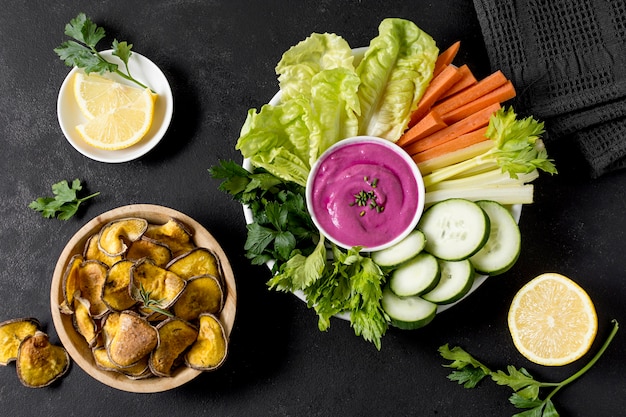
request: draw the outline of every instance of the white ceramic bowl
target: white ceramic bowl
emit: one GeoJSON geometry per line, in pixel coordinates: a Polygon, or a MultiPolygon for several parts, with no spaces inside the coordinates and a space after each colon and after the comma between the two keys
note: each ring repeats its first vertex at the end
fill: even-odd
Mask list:
{"type": "Polygon", "coordinates": [[[92,352],[85,340],[75,329],[71,316],[60,312],[58,307],[63,301],[63,277],[65,269],[73,255],[81,253],[88,238],[99,231],[103,226],[113,220],[130,217],[140,217],[156,224],[164,223],[171,218],[179,220],[191,229],[196,246],[211,249],[219,258],[224,276],[226,297],[223,308],[219,316],[228,338],[232,330],[236,312],[237,295],[234,274],[225,253],[219,244],[205,228],[189,216],[167,207],[147,204],[139,204],[120,207],[101,214],[84,225],[69,241],[59,256],[52,278],[50,295],[52,316],[55,328],[61,342],[75,363],[88,374],[102,383],[119,390],[138,393],[150,393],[166,391],[182,385],[198,376],[202,372],[185,366],[178,367],[171,377],[155,377],[133,380],[120,373],[102,370],[95,365],[92,352]]]}
{"type": "MultiPolygon", "coordinates": [[[[78,124],[85,123],[86,119],[82,114],[74,97],[73,88],[74,77],[77,72],[83,72],[83,70],[75,67],[68,74],[62,84],[59,93],[57,103],[57,112],[59,124],[64,135],[72,147],[85,156],[97,161],[109,163],[118,163],[125,162],[139,158],[151,150],[160,142],[170,125],[173,113],[173,98],[171,88],[163,72],[149,59],[133,51],[129,61],[130,74],[134,77],[150,87],[158,96],[156,101],[152,126],[144,138],[136,144],[127,148],[118,150],[104,150],[96,148],[86,143],[80,136],[75,128],[78,124]]],[[[123,67],[122,61],[112,54],[112,50],[100,52],[107,59],[123,67]]],[[[136,86],[116,74],[106,72],[105,76],[121,83],[136,86]]]]}
{"type": "MultiPolygon", "coordinates": [[[[327,149],[312,166],[306,185],[306,200],[309,213],[314,223],[324,236],[337,245],[346,249],[359,245],[367,252],[373,252],[387,248],[399,242],[411,232],[417,225],[424,209],[425,189],[421,174],[411,157],[399,146],[385,139],[369,136],[358,136],[341,140],[327,149]],[[345,201],[346,217],[340,220],[343,226],[355,219],[355,228],[347,234],[332,226],[332,222],[323,221],[336,215],[328,213],[342,206],[342,202],[327,210],[325,206],[318,204],[317,199],[327,198],[329,195],[316,196],[317,188],[325,188],[324,179],[334,185],[355,187],[354,181],[368,189],[381,190],[382,196],[396,186],[406,193],[409,189],[416,192],[408,192],[416,199],[407,205],[402,205],[402,212],[392,212],[388,209],[381,212],[369,208],[354,205],[354,200],[345,201]],[[375,189],[362,178],[369,173],[378,171],[390,174],[387,181],[381,181],[375,189]],[[363,233],[363,239],[376,236],[375,243],[361,242],[354,238],[357,229],[371,227],[370,218],[376,227],[363,233]],[[382,231],[398,221],[402,223],[400,229],[391,231],[389,237],[382,231]],[[338,155],[342,155],[340,164],[335,159],[338,155]],[[384,221],[377,220],[376,216],[383,216],[384,221]],[[329,169],[333,170],[332,174],[323,172],[329,169]],[[384,182],[393,182],[390,188],[384,182]],[[353,173],[355,168],[359,170],[359,174],[353,173]]],[[[390,198],[388,208],[394,205],[398,200],[407,201],[407,193],[401,198],[390,198]]],[[[332,194],[339,195],[344,191],[338,188],[331,188],[332,194]]]]}

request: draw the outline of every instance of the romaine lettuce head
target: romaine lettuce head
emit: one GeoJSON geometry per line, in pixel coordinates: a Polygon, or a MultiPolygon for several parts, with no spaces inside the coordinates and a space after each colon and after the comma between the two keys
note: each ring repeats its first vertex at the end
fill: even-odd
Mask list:
{"type": "Polygon", "coordinates": [[[404,19],[388,18],[380,23],[378,36],[371,41],[363,59],[356,69],[361,81],[359,92],[361,111],[359,122],[359,134],[381,137],[396,142],[407,128],[411,113],[416,107],[432,77],[436,60],[439,52],[434,40],[412,22],[404,19]]]}

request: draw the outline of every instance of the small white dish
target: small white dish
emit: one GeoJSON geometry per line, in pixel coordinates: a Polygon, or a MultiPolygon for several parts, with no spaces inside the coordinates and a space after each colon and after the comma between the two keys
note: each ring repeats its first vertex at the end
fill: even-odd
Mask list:
{"type": "MultiPolygon", "coordinates": [[[[154,118],[151,128],[143,139],[133,146],[119,150],[101,150],[86,143],[80,136],[74,127],[87,121],[82,114],[74,97],[73,84],[75,74],[84,70],[74,67],[68,74],[62,84],[58,95],[57,108],[58,121],[63,132],[70,145],[83,155],[97,161],[109,163],[118,163],[130,161],[139,158],[155,147],[163,137],[169,127],[173,113],[173,97],[170,85],[162,71],[149,59],[133,51],[129,61],[130,74],[151,88],[158,96],[155,103],[154,118]]],[[[124,69],[122,61],[117,57],[112,55],[112,50],[100,52],[103,57],[110,61],[120,65],[120,69],[124,69]]],[[[114,73],[106,73],[105,76],[122,83],[137,86],[114,73]]]]}

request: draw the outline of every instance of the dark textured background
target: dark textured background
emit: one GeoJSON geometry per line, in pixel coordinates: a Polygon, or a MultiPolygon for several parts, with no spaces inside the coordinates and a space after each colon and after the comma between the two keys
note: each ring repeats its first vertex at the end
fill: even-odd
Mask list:
{"type": "MultiPolygon", "coordinates": [[[[624,274],[626,174],[615,174],[593,181],[584,178],[568,157],[555,178],[543,176],[536,183],[536,203],[524,208],[521,220],[523,251],[519,263],[505,275],[488,280],[477,292],[420,331],[388,331],[381,352],[355,335],[346,321],[334,320],[328,333],[318,332],[315,314],[294,296],[268,291],[263,283],[270,277],[266,268],[250,266],[243,254],[245,224],[240,207],[218,189],[206,170],[221,159],[241,159],[233,147],[248,109],[266,103],[278,89],[273,68],[284,51],[313,32],[336,32],[355,47],[364,45],[376,35],[378,23],[385,17],[409,18],[432,35],[443,48],[460,39],[463,45],[456,62],[468,63],[480,77],[491,71],[471,0],[419,1],[384,0],[376,1],[167,1],[45,2],[1,0],[0,13],[0,199],[0,320],[26,316],[39,317],[54,342],[59,342],[50,317],[49,286],[56,259],[69,238],[89,219],[109,209],[132,203],[153,203],[172,207],[198,220],[221,242],[232,263],[238,286],[238,309],[228,362],[215,373],[206,373],[181,388],[158,394],[131,394],[106,387],[75,366],[61,382],[44,389],[27,389],[18,382],[13,364],[0,369],[0,414],[8,416],[208,415],[221,416],[367,416],[371,415],[508,416],[517,412],[507,401],[510,391],[487,380],[471,392],[449,381],[436,348],[443,344],[460,345],[497,369],[512,364],[525,367],[539,379],[559,381],[579,369],[586,360],[561,368],[546,368],[529,363],[513,348],[505,319],[512,296],[524,283],[539,273],[556,270],[573,278],[587,290],[598,309],[599,331],[591,352],[595,352],[608,333],[611,318],[626,319],[624,274]],[[165,139],[142,159],[122,164],[105,164],[87,159],[68,145],[57,123],[56,100],[59,87],[69,70],[52,51],[64,40],[63,26],[81,10],[106,29],[109,36],[100,48],[107,49],[113,37],[134,43],[134,49],[160,66],[172,86],[175,100],[174,119],[165,139]],[[87,192],[102,192],[69,221],[47,220],[26,207],[32,199],[49,194],[51,183],[76,178],[84,180],[87,192]]],[[[561,391],[554,399],[562,416],[617,416],[626,408],[625,352],[626,334],[622,329],[601,361],[579,381],[561,391]]],[[[558,159],[567,149],[550,150],[558,159]]]]}

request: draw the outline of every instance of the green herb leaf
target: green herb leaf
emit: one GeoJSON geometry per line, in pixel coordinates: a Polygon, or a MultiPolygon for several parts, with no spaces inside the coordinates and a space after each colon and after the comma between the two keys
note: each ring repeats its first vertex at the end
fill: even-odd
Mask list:
{"type": "Polygon", "coordinates": [[[439,352],[442,357],[453,362],[445,366],[457,369],[447,376],[450,380],[455,381],[467,388],[473,388],[488,374],[496,384],[508,386],[514,391],[509,400],[515,407],[528,410],[514,415],[513,417],[558,417],[559,415],[552,401],[552,397],[562,388],[579,378],[593,366],[606,350],[618,331],[619,325],[616,320],[612,320],[614,327],[600,349],[592,359],[580,370],[568,378],[558,383],[536,381],[523,367],[518,369],[509,365],[506,372],[502,371],[492,371],[461,348],[457,347],[450,349],[447,344],[440,347],[439,352]],[[546,388],[553,387],[552,391],[542,400],[539,395],[540,388],[546,388]]]}
{"type": "Polygon", "coordinates": [[[121,59],[125,66],[125,72],[120,71],[118,65],[105,59],[96,48],[97,45],[106,35],[104,28],[98,26],[83,13],[79,13],[75,18],[70,21],[65,27],[65,34],[74,39],[64,42],[54,50],[67,66],[82,68],[88,74],[92,72],[96,72],[102,75],[106,72],[115,73],[127,80],[132,82],[143,88],[148,88],[144,84],[132,77],[128,68],[128,62],[131,55],[132,44],[125,42],[119,42],[115,39],[112,44],[113,54],[121,59]]]}
{"type": "Polygon", "coordinates": [[[52,218],[56,217],[61,220],[67,220],[75,215],[81,203],[100,194],[99,192],[90,195],[82,198],[78,198],[76,193],[82,189],[80,180],[76,179],[72,182],[71,188],[66,180],[51,185],[54,197],[40,197],[30,203],[28,207],[41,213],[44,218],[52,218]]]}

